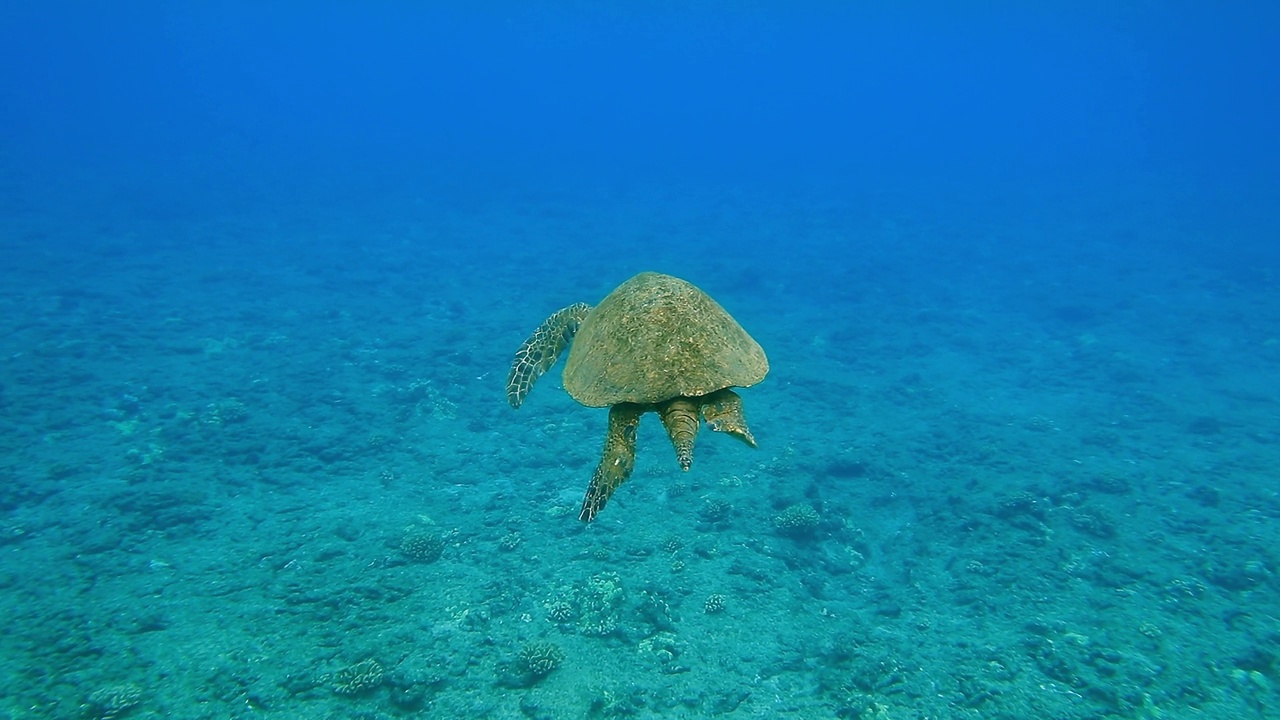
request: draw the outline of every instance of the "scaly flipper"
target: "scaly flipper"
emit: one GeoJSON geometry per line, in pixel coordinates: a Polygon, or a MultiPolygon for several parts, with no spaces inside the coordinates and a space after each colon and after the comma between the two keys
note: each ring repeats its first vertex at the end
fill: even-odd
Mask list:
{"type": "Polygon", "coordinates": [[[590,522],[602,510],[614,491],[631,476],[635,461],[636,435],[639,421],[647,406],[631,403],[621,403],[611,407],[605,445],[600,462],[596,469],[584,498],[579,517],[581,521],[590,522]]]}
{"type": "Polygon", "coordinates": [[[677,458],[682,470],[686,471],[690,470],[694,442],[700,426],[699,409],[695,401],[685,397],[679,397],[658,405],[658,413],[676,450],[677,458]]]}
{"type": "Polygon", "coordinates": [[[746,423],[740,396],[728,389],[723,389],[705,396],[701,399],[700,412],[712,430],[729,434],[741,440],[752,447],[756,447],[756,442],[746,423]]]}
{"type": "Polygon", "coordinates": [[[578,303],[557,311],[541,324],[521,346],[514,357],[507,381],[506,390],[507,398],[511,406],[518,409],[538,378],[553,365],[561,353],[569,344],[591,308],[586,303],[578,303]]]}

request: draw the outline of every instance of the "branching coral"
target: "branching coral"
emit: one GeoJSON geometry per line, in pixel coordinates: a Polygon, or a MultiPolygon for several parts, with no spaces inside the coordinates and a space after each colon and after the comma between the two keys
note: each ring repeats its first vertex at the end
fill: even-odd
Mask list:
{"type": "Polygon", "coordinates": [[[384,671],[382,667],[376,660],[368,659],[341,670],[334,676],[333,690],[337,695],[350,696],[360,695],[373,690],[383,683],[384,671]]]}
{"type": "Polygon", "coordinates": [[[95,691],[88,697],[87,702],[83,708],[88,716],[100,720],[109,720],[120,717],[125,713],[139,704],[142,698],[142,690],[138,686],[130,683],[102,687],[95,691]]]}
{"type": "Polygon", "coordinates": [[[796,504],[788,507],[781,513],[773,518],[773,523],[775,528],[779,533],[794,537],[806,537],[812,534],[819,525],[820,519],[818,512],[811,506],[804,504],[796,504]]]}
{"type": "Polygon", "coordinates": [[[405,532],[401,541],[400,550],[406,557],[416,562],[425,563],[435,562],[441,557],[445,544],[443,539],[431,532],[419,527],[412,527],[405,532]]]}
{"type": "Polygon", "coordinates": [[[564,659],[564,654],[560,647],[551,643],[529,643],[522,647],[517,657],[514,669],[530,683],[540,680],[559,668],[564,659]]]}

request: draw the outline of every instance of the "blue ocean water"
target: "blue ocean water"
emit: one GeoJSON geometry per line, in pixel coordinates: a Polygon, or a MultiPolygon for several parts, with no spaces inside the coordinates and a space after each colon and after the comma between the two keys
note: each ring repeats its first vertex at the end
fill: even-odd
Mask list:
{"type": "Polygon", "coordinates": [[[1280,494],[1280,83],[1280,11],[1263,3],[506,3],[39,3],[9,2],[0,29],[0,565],[0,718],[1069,718],[1280,718],[1280,494]],[[577,518],[605,440],[608,411],[575,402],[554,365],[516,411],[506,401],[507,374],[518,347],[556,309],[592,303],[643,270],[677,275],[709,293],[766,351],[771,370],[760,384],[738,389],[757,449],[703,428],[685,473],[654,413],[639,424],[635,470],[592,523],[577,518]]]}

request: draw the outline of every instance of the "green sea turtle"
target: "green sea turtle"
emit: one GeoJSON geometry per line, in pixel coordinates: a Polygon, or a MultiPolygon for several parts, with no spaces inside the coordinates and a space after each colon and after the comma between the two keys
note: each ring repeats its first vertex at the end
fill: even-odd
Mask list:
{"type": "Polygon", "coordinates": [[[518,409],[538,378],[553,365],[563,350],[572,343],[563,373],[564,387],[575,400],[588,407],[610,407],[608,429],[602,455],[583,501],[579,520],[592,521],[619,485],[628,479],[634,466],[637,427],[643,413],[657,411],[672,441],[682,470],[690,468],[694,441],[703,418],[714,431],[726,432],[753,447],[757,445],[746,423],[740,397],[729,388],[751,386],[761,381],[770,369],[763,349],[717,302],[695,286],[676,277],[644,271],[617,287],[594,308],[582,302],[560,309],[540,325],[517,351],[506,383],[507,398],[512,407],[518,409]]]}

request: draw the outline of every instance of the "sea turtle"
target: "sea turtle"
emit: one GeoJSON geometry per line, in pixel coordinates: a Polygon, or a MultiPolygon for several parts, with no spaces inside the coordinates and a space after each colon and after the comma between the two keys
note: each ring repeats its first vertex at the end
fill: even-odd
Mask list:
{"type": "Polygon", "coordinates": [[[619,485],[628,479],[634,467],[637,425],[644,412],[657,411],[673,443],[680,466],[687,471],[691,463],[694,440],[703,418],[713,430],[728,433],[753,447],[757,446],[743,415],[741,398],[729,388],[751,386],[761,381],[770,369],[763,349],[718,303],[694,285],[669,275],[643,271],[614,289],[594,308],[582,302],[561,309],[544,321],[516,352],[507,380],[506,393],[511,406],[518,409],[538,378],[553,365],[563,350],[572,343],[563,373],[565,390],[578,402],[589,407],[610,407],[608,429],[602,456],[585,495],[578,519],[591,522],[619,485]]]}

